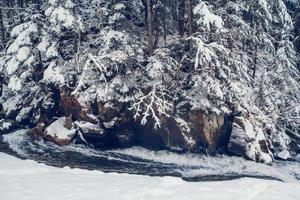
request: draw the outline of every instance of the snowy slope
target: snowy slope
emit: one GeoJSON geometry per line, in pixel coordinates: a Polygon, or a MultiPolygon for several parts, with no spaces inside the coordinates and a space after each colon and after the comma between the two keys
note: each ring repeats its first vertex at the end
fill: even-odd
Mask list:
{"type": "Polygon", "coordinates": [[[0,153],[0,192],[2,200],[14,200],[18,199],[27,200],[74,200],[107,199],[112,200],[131,199],[129,200],[142,199],[172,199],[189,200],[202,198],[202,200],[215,199],[229,200],[231,199],[258,200],[277,199],[294,200],[299,199],[300,191],[300,183],[285,183],[274,181],[251,179],[246,178],[232,181],[216,182],[200,182],[196,183],[186,182],[178,178],[168,177],[155,177],[121,174],[111,173],[107,174],[97,171],[90,171],[78,169],[62,168],[57,168],[51,167],[28,160],[24,161],[13,157],[6,154],[0,153]]]}

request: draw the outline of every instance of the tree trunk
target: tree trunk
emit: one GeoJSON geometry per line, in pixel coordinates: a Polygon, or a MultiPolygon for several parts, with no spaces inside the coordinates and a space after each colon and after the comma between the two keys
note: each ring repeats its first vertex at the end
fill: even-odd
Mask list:
{"type": "Polygon", "coordinates": [[[0,35],[1,39],[0,37],[1,41],[1,49],[5,47],[6,38],[5,37],[5,29],[3,20],[3,16],[2,9],[0,9],[0,35]]]}
{"type": "MultiPolygon", "coordinates": [[[[161,14],[161,7],[159,6],[159,7],[155,9],[154,15],[153,28],[153,34],[154,36],[153,41],[154,39],[153,49],[156,49],[158,45],[159,41],[161,23],[160,21],[161,19],[160,20],[161,14]]],[[[160,0],[157,0],[157,1],[158,6],[160,4],[160,0]]]]}
{"type": "Polygon", "coordinates": [[[147,29],[148,35],[148,47],[149,55],[152,56],[153,54],[153,38],[152,21],[152,7],[151,0],[147,0],[147,25],[148,31],[147,29]]]}
{"type": "Polygon", "coordinates": [[[185,36],[184,35],[184,23],[185,7],[185,1],[183,0],[179,0],[178,5],[178,32],[181,37],[185,36]]]}
{"type": "Polygon", "coordinates": [[[187,4],[188,8],[187,6],[188,12],[188,34],[190,37],[193,33],[193,7],[192,0],[187,0],[187,4]]]}

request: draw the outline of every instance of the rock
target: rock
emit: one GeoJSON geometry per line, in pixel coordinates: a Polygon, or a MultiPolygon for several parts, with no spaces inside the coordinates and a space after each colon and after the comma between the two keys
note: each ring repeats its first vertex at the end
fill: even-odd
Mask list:
{"type": "Polygon", "coordinates": [[[41,140],[45,138],[46,138],[45,129],[45,125],[42,123],[37,124],[34,128],[33,128],[28,131],[27,134],[31,139],[36,140],[41,140]]]}
{"type": "Polygon", "coordinates": [[[98,124],[98,119],[93,115],[91,113],[91,106],[89,105],[81,105],[76,98],[70,95],[66,89],[61,91],[60,98],[59,109],[61,113],[59,114],[66,116],[71,116],[76,120],[81,120],[96,124],[97,122],[98,124]]]}
{"type": "Polygon", "coordinates": [[[52,123],[47,127],[42,123],[40,123],[35,127],[28,132],[28,135],[35,139],[43,139],[47,141],[50,141],[59,145],[65,145],[70,144],[75,136],[77,130],[74,127],[70,117],[61,117],[52,123]]]}
{"type": "Polygon", "coordinates": [[[123,128],[121,127],[117,130],[116,131],[114,135],[115,135],[115,143],[117,147],[122,148],[127,148],[135,145],[135,142],[136,134],[139,134],[135,132],[134,128],[133,128],[129,126],[127,128],[123,128]]]}
{"type": "Polygon", "coordinates": [[[108,142],[107,134],[104,129],[101,128],[99,124],[93,124],[89,122],[83,121],[78,121],[74,122],[75,125],[78,130],[78,134],[75,140],[75,143],[80,144],[85,144],[90,145],[96,148],[105,148],[108,142]]]}
{"type": "Polygon", "coordinates": [[[214,113],[208,114],[200,110],[194,110],[189,113],[187,121],[191,124],[191,132],[192,132],[200,138],[200,144],[203,148],[208,150],[209,153],[213,154],[217,151],[220,146],[218,146],[220,140],[226,133],[227,128],[225,127],[226,125],[224,117],[225,116],[221,114],[219,115],[214,113]]]}
{"type": "Polygon", "coordinates": [[[100,102],[98,104],[98,113],[101,120],[108,123],[109,122],[113,121],[116,117],[118,117],[121,111],[122,105],[121,103],[115,102],[108,102],[104,103],[100,102]]]}
{"type": "Polygon", "coordinates": [[[159,128],[157,133],[161,135],[166,147],[169,149],[179,151],[192,151],[197,148],[197,136],[191,132],[190,125],[183,119],[177,116],[178,117],[172,117],[165,119],[165,121],[160,129],[159,128]]]}
{"type": "Polygon", "coordinates": [[[283,150],[277,154],[277,156],[279,159],[286,160],[293,158],[292,157],[289,151],[287,150],[283,150]]]}
{"type": "Polygon", "coordinates": [[[242,117],[235,117],[232,127],[232,131],[229,142],[228,147],[228,151],[236,155],[245,157],[245,158],[260,162],[271,163],[273,158],[272,154],[269,149],[267,143],[266,139],[262,131],[259,127],[254,127],[249,120],[242,117]]]}

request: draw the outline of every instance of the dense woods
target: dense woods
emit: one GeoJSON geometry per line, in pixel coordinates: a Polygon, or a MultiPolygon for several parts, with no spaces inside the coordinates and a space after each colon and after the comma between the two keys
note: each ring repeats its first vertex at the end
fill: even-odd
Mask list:
{"type": "Polygon", "coordinates": [[[0,76],[1,85],[0,110],[2,121],[11,123],[9,130],[17,126],[26,126],[31,129],[30,134],[50,140],[61,144],[61,139],[50,133],[49,127],[62,121],[67,129],[76,129],[65,143],[75,139],[94,144],[95,140],[89,135],[100,133],[105,135],[105,147],[108,143],[123,147],[138,145],[214,154],[220,152],[231,153],[261,162],[270,162],[275,158],[287,159],[296,155],[300,150],[300,58],[300,6],[298,0],[117,0],[1,0],[0,13],[0,37],[1,41],[0,76]],[[83,123],[88,123],[88,128],[83,129],[83,123]],[[156,142],[150,143],[153,134],[156,142]]]}

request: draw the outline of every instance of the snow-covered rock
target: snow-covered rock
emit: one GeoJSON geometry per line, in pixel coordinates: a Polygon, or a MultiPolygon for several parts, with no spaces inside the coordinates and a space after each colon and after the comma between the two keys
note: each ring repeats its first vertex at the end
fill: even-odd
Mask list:
{"type": "Polygon", "coordinates": [[[59,118],[48,126],[45,130],[45,138],[56,143],[61,145],[70,143],[74,137],[76,133],[76,129],[75,129],[71,119],[67,117],[63,117],[59,118]]]}
{"type": "Polygon", "coordinates": [[[283,160],[287,160],[291,158],[292,157],[289,151],[287,150],[283,150],[277,154],[277,158],[278,157],[283,160]]]}
{"type": "Polygon", "coordinates": [[[262,131],[258,127],[254,127],[252,123],[249,120],[242,117],[235,117],[232,127],[232,131],[229,142],[228,147],[228,151],[234,154],[256,161],[268,163],[271,163],[273,159],[273,156],[268,147],[266,139],[262,131]]]}

